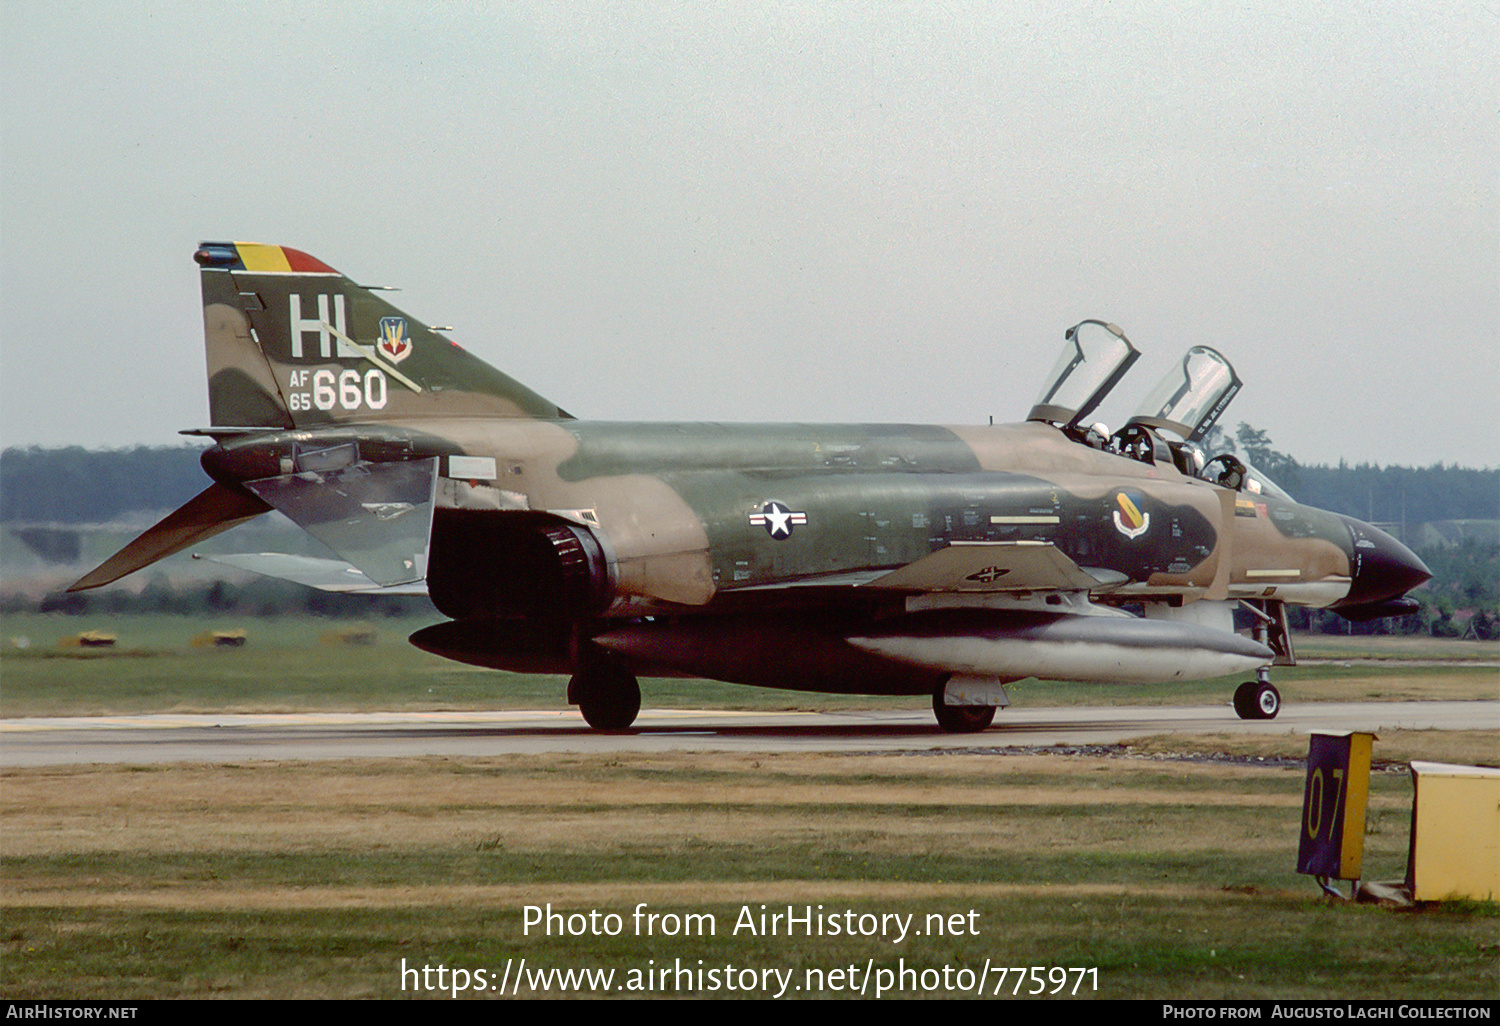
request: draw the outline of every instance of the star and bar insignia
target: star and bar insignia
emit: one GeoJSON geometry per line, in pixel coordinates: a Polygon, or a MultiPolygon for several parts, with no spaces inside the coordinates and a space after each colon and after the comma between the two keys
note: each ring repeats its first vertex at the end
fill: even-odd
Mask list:
{"type": "Polygon", "coordinates": [[[793,526],[807,525],[808,519],[806,511],[793,511],[783,503],[773,500],[765,503],[759,512],[749,514],[749,524],[756,526],[763,526],[771,538],[780,540],[791,537],[793,526]]]}

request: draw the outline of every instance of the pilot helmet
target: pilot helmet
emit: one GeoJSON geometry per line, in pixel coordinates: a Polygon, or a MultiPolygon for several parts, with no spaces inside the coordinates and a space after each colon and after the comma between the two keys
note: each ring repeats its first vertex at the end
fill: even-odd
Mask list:
{"type": "Polygon", "coordinates": [[[1192,473],[1196,475],[1201,474],[1206,464],[1205,456],[1203,450],[1193,443],[1186,443],[1181,447],[1187,456],[1192,468],[1192,473]]]}

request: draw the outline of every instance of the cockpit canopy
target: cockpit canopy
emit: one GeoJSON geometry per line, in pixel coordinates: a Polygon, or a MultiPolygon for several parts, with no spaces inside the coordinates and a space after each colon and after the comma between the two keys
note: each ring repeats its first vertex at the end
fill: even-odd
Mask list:
{"type": "Polygon", "coordinates": [[[1063,350],[1027,419],[1057,424],[1074,441],[1146,463],[1171,463],[1184,475],[1205,479],[1224,487],[1286,496],[1282,490],[1252,467],[1228,453],[1206,460],[1199,446],[1243,384],[1226,358],[1208,346],[1193,346],[1156,386],[1124,427],[1111,436],[1102,424],[1085,429],[1081,423],[1104,399],[1141,355],[1116,325],[1089,319],[1066,331],[1063,350]],[[1175,433],[1181,440],[1168,440],[1157,433],[1164,430],[1175,433]]]}
{"type": "Polygon", "coordinates": [[[1171,430],[1188,442],[1197,442],[1204,438],[1242,386],[1232,366],[1219,352],[1206,346],[1194,346],[1188,350],[1178,366],[1169,371],[1147,397],[1128,424],[1141,424],[1151,428],[1171,430]]]}
{"type": "Polygon", "coordinates": [[[1027,419],[1055,423],[1066,429],[1074,428],[1102,401],[1141,355],[1116,325],[1088,319],[1065,332],[1066,344],[1027,419]]]}

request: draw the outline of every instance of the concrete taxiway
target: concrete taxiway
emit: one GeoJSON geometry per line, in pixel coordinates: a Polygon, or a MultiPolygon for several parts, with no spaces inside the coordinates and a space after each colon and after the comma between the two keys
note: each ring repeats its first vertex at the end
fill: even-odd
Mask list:
{"type": "Polygon", "coordinates": [[[928,710],[811,712],[740,712],[724,710],[644,709],[630,731],[604,734],[589,730],[575,710],[476,712],[245,714],[175,714],[99,717],[0,719],[0,767],[15,767],[99,763],[239,762],[249,760],[499,755],[511,753],[697,751],[888,751],[1114,743],[1152,734],[1306,734],[1315,730],[1463,729],[1500,730],[1500,701],[1313,703],[1287,705],[1274,721],[1241,721],[1226,705],[1015,708],[1000,711],[995,726],[979,734],[952,735],[938,731],[928,710]]]}

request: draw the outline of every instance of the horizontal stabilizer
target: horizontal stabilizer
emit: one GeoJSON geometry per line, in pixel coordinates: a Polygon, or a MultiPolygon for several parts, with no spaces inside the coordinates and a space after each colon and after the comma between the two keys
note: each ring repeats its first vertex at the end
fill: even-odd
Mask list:
{"type": "Polygon", "coordinates": [[[869,583],[873,587],[928,592],[986,592],[1051,590],[1084,591],[1117,585],[1127,579],[1125,575],[1112,571],[1087,572],[1055,546],[1046,542],[1018,541],[1014,542],[957,542],[869,583]]]}
{"type": "Polygon", "coordinates": [[[79,591],[99,587],[267,512],[273,507],[259,499],[215,483],[142,534],[97,568],[72,585],[67,591],[79,591]]]}
{"type": "Polygon", "coordinates": [[[247,553],[224,555],[194,555],[194,558],[330,592],[391,595],[426,595],[427,590],[424,582],[385,586],[378,584],[352,565],[341,560],[277,553],[247,553]]]}

